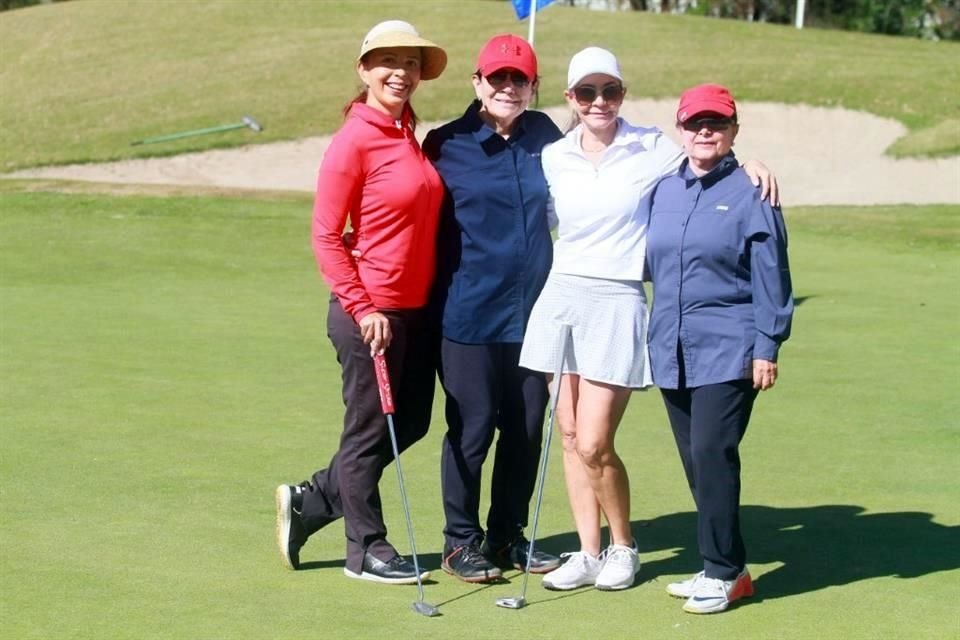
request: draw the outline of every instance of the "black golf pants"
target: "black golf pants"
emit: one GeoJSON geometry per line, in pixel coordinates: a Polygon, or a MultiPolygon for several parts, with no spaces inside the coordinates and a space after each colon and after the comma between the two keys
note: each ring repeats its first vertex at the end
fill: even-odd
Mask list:
{"type": "Polygon", "coordinates": [[[481,471],[497,430],[499,434],[495,447],[491,486],[491,503],[487,519],[487,536],[494,544],[511,542],[527,524],[529,505],[535,486],[540,453],[544,414],[548,396],[544,374],[522,368],[518,365],[521,343],[507,343],[469,345],[442,339],[441,344],[441,366],[440,377],[446,396],[445,408],[447,432],[443,442],[441,465],[442,496],[446,522],[444,530],[445,544],[448,549],[484,540],[484,531],[480,524],[481,471]]]}
{"type": "Polygon", "coordinates": [[[750,380],[736,380],[727,382],[677,390],[665,389],[661,390],[682,464],[697,508],[697,534],[699,550],[704,562],[703,569],[707,577],[728,580],[735,578],[746,564],[746,554],[739,521],[741,465],[738,448],[746,430],[757,393],[750,380]]]}
{"type": "MultiPolygon", "coordinates": [[[[394,459],[385,417],[382,412],[377,383],[369,346],[363,343],[357,323],[343,309],[336,299],[332,297],[328,314],[328,335],[335,348],[342,371],[342,393],[345,409],[339,449],[333,456],[328,467],[315,473],[305,490],[302,518],[308,536],[343,516],[347,543],[346,567],[356,573],[360,572],[365,551],[386,562],[398,553],[388,542],[378,485],[385,467],[394,459]]],[[[424,311],[418,310],[382,310],[389,320],[393,336],[386,357],[395,406],[394,423],[400,452],[425,436],[428,431],[434,394],[437,345],[424,311]]]]}

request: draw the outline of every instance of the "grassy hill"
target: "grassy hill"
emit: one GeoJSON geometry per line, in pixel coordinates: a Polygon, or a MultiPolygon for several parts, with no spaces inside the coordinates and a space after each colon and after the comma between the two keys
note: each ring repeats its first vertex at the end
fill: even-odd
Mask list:
{"type": "MultiPolygon", "coordinates": [[[[525,35],[527,26],[516,21],[508,3],[485,0],[396,1],[298,0],[270,3],[240,0],[133,2],[86,0],[0,13],[0,172],[40,165],[98,161],[296,138],[334,131],[341,119],[340,109],[358,87],[353,65],[362,34],[379,19],[403,17],[449,50],[450,64],[442,79],[423,85],[414,100],[420,115],[430,120],[457,115],[472,96],[468,81],[478,49],[489,35],[506,30],[525,35]],[[242,115],[251,114],[267,127],[260,135],[245,130],[144,147],[131,147],[129,142],[149,136],[240,121],[242,115]]],[[[541,104],[558,104],[569,57],[583,45],[604,45],[619,54],[634,97],[675,97],[684,87],[707,80],[730,84],[740,99],[837,106],[867,111],[902,121],[911,131],[890,152],[909,155],[948,155],[960,152],[960,44],[936,42],[682,16],[598,12],[554,6],[539,13],[536,42],[542,70],[541,104]]]]}

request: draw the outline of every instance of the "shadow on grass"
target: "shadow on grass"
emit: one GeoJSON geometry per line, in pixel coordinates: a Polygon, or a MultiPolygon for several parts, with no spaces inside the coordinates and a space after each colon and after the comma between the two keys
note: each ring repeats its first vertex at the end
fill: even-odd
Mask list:
{"type": "MultiPolygon", "coordinates": [[[[748,564],[778,564],[782,565],[755,578],[756,595],[751,602],[780,598],[879,577],[915,578],[938,572],[960,569],[960,526],[945,526],[934,522],[932,514],[920,512],[867,513],[865,507],[853,505],[827,505],[793,508],[746,505],[741,508],[741,520],[747,548],[748,564]]],[[[641,555],[672,551],[671,557],[644,562],[639,581],[657,580],[661,576],[686,576],[702,569],[702,562],[696,548],[696,513],[687,511],[631,523],[641,555]]],[[[555,554],[580,548],[575,531],[539,538],[537,548],[555,554]]],[[[573,597],[590,590],[559,593],[542,591],[538,585],[536,597],[528,605],[573,597]]],[[[342,568],[344,559],[302,562],[301,570],[342,568]]],[[[437,553],[419,554],[421,566],[432,571],[440,571],[441,554],[437,553]]],[[[480,595],[494,584],[477,584],[475,589],[438,604],[442,605],[480,595]]],[[[500,584],[511,581],[520,590],[522,573],[506,573],[500,584]]],[[[424,584],[436,584],[431,578],[424,584]]]]}
{"type": "MultiPolygon", "coordinates": [[[[741,520],[748,553],[748,563],[782,563],[779,567],[756,578],[757,594],[753,601],[779,598],[878,577],[912,578],[960,568],[960,526],[946,526],[934,523],[932,514],[915,512],[867,513],[865,507],[850,505],[826,505],[798,508],[786,508],[746,505],[741,508],[741,520]]],[[[696,546],[696,513],[683,512],[632,523],[641,554],[674,550],[674,556],[644,563],[640,577],[645,581],[661,576],[691,574],[703,568],[696,546]]],[[[543,548],[572,550],[579,547],[574,533],[566,533],[541,540],[543,548]]]]}

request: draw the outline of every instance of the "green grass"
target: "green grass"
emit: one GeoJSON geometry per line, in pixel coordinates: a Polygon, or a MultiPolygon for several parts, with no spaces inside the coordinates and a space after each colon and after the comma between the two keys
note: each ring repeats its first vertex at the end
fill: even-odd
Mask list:
{"type": "MultiPolygon", "coordinates": [[[[472,95],[468,80],[478,48],[494,32],[526,33],[526,25],[516,21],[507,3],[484,0],[393,1],[291,0],[266,5],[256,0],[213,0],[206,2],[119,2],[112,0],[84,0],[0,13],[0,123],[0,172],[38,165],[99,161],[304,137],[334,131],[341,120],[340,109],[358,88],[353,61],[363,33],[379,19],[402,16],[448,49],[451,65],[439,81],[423,84],[414,101],[420,114],[428,120],[448,119],[460,113],[472,95]],[[267,127],[261,135],[243,130],[142,147],[131,147],[129,142],[150,136],[237,122],[250,113],[267,127]]],[[[891,150],[900,155],[950,155],[960,152],[960,105],[955,92],[960,83],[960,44],[888,37],[683,16],[598,12],[554,6],[538,14],[537,44],[544,80],[540,94],[544,105],[559,103],[569,57],[582,46],[601,43],[619,54],[634,97],[675,97],[687,86],[709,80],[729,84],[740,99],[812,104],[863,110],[902,121],[911,132],[891,150]]]]}
{"type": "MultiPolygon", "coordinates": [[[[632,480],[633,517],[644,563],[643,583],[623,593],[548,593],[532,578],[526,610],[510,612],[493,606],[495,598],[519,593],[520,580],[492,587],[470,586],[437,572],[426,594],[444,615],[431,621],[408,611],[416,589],[359,583],[342,577],[343,537],[339,524],[316,535],[304,550],[305,571],[282,570],[273,545],[272,489],[279,482],[300,480],[328,459],[337,442],[341,414],[337,366],[325,334],[326,292],[315,270],[308,243],[309,197],[276,199],[73,195],[7,183],[0,190],[0,576],[0,613],[5,638],[406,638],[499,637],[542,638],[957,638],[956,599],[960,577],[960,498],[955,469],[960,452],[956,276],[960,270],[955,240],[960,223],[957,207],[817,208],[787,211],[797,301],[794,336],[781,353],[782,378],[776,390],[761,396],[744,447],[744,524],[758,597],[722,616],[691,617],[663,593],[663,583],[696,570],[692,507],[657,393],[636,394],[617,440],[632,480]]],[[[439,401],[432,433],[403,457],[419,545],[428,566],[437,568],[443,522],[437,487],[442,417],[439,401]]],[[[544,547],[559,553],[574,545],[555,441],[541,525],[544,547]]],[[[392,468],[382,484],[392,540],[407,549],[392,468]]]]}

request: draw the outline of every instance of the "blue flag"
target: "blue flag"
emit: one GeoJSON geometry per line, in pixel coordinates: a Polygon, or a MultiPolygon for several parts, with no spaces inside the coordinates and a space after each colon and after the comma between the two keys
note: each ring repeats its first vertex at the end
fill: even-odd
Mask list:
{"type": "MultiPolygon", "coordinates": [[[[518,20],[524,20],[529,16],[530,12],[531,0],[512,0],[513,7],[517,16],[518,20]]],[[[538,11],[544,7],[552,3],[555,0],[535,0],[536,4],[536,10],[538,11]]]]}

